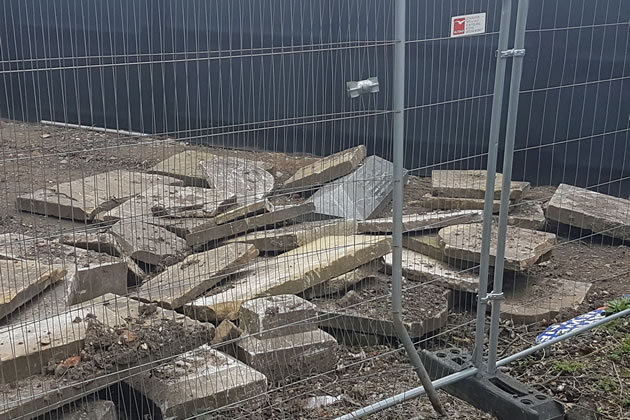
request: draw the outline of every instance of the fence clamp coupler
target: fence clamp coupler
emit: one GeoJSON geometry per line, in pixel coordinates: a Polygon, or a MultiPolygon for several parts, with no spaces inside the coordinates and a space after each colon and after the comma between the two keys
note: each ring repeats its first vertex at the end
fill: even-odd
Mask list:
{"type": "Polygon", "coordinates": [[[511,50],[497,51],[499,59],[500,58],[505,59],[515,57],[520,57],[525,55],[525,49],[509,49],[511,50]]]}
{"type": "Polygon", "coordinates": [[[372,77],[365,80],[357,81],[351,81],[346,83],[348,96],[351,98],[355,98],[360,96],[364,94],[373,93],[379,93],[379,83],[377,77],[372,77]]]}
{"type": "Polygon", "coordinates": [[[487,303],[493,301],[499,300],[503,300],[504,296],[503,292],[496,293],[492,292],[487,294],[485,297],[479,299],[483,303],[487,303]]]}

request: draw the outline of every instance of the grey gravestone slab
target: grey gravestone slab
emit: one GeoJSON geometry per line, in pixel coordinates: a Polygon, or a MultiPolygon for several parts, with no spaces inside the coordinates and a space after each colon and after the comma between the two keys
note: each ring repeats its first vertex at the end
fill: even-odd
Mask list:
{"type": "MultiPolygon", "coordinates": [[[[326,216],[360,220],[365,220],[377,216],[390,202],[393,190],[393,164],[388,161],[377,156],[371,156],[366,158],[362,166],[350,174],[344,177],[325,185],[313,195],[309,201],[315,204],[315,213],[326,216]]],[[[407,170],[403,175],[407,177],[407,170]]]]}

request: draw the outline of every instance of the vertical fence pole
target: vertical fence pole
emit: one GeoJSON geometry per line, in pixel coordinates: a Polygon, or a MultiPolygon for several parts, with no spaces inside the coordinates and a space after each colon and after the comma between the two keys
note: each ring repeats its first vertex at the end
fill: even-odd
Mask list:
{"type": "Polygon", "coordinates": [[[395,10],[395,37],[397,41],[394,47],[393,78],[393,106],[394,110],[393,119],[393,178],[394,182],[393,201],[393,223],[392,242],[393,246],[392,281],[392,317],[398,339],[402,342],[412,365],[421,382],[434,409],[440,414],[445,414],[436,391],[402,320],[402,224],[404,181],[404,144],[405,104],[404,100],[405,90],[406,11],[406,0],[396,0],[394,4],[395,10]]]}
{"type": "Polygon", "coordinates": [[[487,176],[483,217],[483,233],[480,260],[480,269],[475,340],[473,356],[473,364],[481,371],[484,345],[486,312],[488,303],[487,296],[491,236],[496,167],[502,111],[502,104],[504,92],[506,61],[499,58],[498,52],[502,51],[507,49],[510,26],[512,0],[503,0],[502,4],[496,67],[491,120],[487,164],[487,176]]]}
{"type": "MultiPolygon", "coordinates": [[[[511,57],[513,61],[509,95],[509,101],[506,128],[506,134],[503,167],[503,177],[500,208],[496,257],[493,290],[492,295],[502,296],[504,268],[504,262],[511,183],[514,146],[519,100],[519,95],[524,57],[524,42],[529,4],[529,0],[519,0],[517,15],[514,46],[507,57],[511,57]]],[[[491,317],[488,362],[488,374],[493,375],[496,371],[496,363],[501,305],[501,299],[493,301],[491,317]]]]}

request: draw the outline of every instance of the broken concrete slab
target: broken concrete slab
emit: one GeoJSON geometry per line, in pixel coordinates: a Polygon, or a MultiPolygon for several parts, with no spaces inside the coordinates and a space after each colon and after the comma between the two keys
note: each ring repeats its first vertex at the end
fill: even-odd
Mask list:
{"type": "Polygon", "coordinates": [[[247,203],[242,203],[225,210],[216,215],[214,219],[215,223],[218,225],[230,222],[236,220],[266,212],[270,212],[274,211],[274,207],[266,198],[264,199],[247,203]]]}
{"type": "MultiPolygon", "coordinates": [[[[482,220],[482,212],[475,210],[459,210],[457,211],[436,211],[424,214],[404,215],[402,220],[403,228],[403,233],[408,232],[437,229],[455,224],[461,224],[479,222],[482,220]]],[[[365,220],[358,223],[358,231],[364,233],[391,233],[393,230],[393,222],[391,217],[365,220]]]]}
{"type": "Polygon", "coordinates": [[[355,236],[340,236],[324,237],[276,257],[255,269],[251,274],[230,284],[227,290],[218,289],[216,293],[201,297],[185,306],[186,313],[198,320],[223,320],[231,313],[237,312],[243,302],[263,296],[300,293],[309,288],[353,270],[390,252],[391,248],[391,239],[383,236],[353,235],[355,236]]]}
{"type": "Polygon", "coordinates": [[[630,239],[630,200],[620,198],[565,184],[560,184],[548,204],[546,215],[548,219],[567,225],[584,229],[607,236],[625,240],[630,239]]]}
{"type": "MultiPolygon", "coordinates": [[[[379,337],[393,337],[397,336],[391,316],[391,300],[389,296],[391,289],[391,277],[381,275],[361,283],[340,298],[319,298],[313,300],[319,311],[320,326],[338,331],[345,331],[379,337]]],[[[403,321],[412,339],[418,339],[447,325],[450,303],[450,290],[431,284],[420,284],[403,278],[403,321]]]]}
{"type": "Polygon", "coordinates": [[[66,234],[59,237],[58,242],[62,244],[74,247],[93,251],[103,253],[117,257],[121,256],[121,251],[119,250],[114,236],[106,232],[86,232],[78,232],[71,234],[66,234]]]}
{"type": "Polygon", "coordinates": [[[59,415],[52,415],[45,420],[57,420],[118,420],[118,412],[116,406],[112,401],[104,400],[96,400],[92,401],[87,401],[68,411],[63,409],[59,415]]]}
{"type": "MultiPolygon", "coordinates": [[[[556,235],[551,233],[537,231],[512,226],[508,226],[506,238],[505,263],[505,269],[515,271],[523,271],[531,267],[547,257],[556,242],[556,235]]],[[[459,259],[475,263],[479,262],[480,258],[483,229],[483,224],[472,224],[451,226],[441,229],[438,233],[441,245],[445,255],[450,258],[459,259]]],[[[494,266],[497,246],[498,227],[493,224],[490,254],[490,264],[494,266]]]]}
{"type": "Polygon", "coordinates": [[[541,204],[536,201],[522,201],[511,206],[508,218],[508,224],[510,225],[533,230],[544,230],[546,223],[546,218],[541,204]]]}
{"type": "MultiPolygon", "coordinates": [[[[481,199],[485,198],[487,171],[483,170],[434,170],[431,175],[433,194],[438,196],[468,198],[476,198],[481,199]]],[[[519,201],[522,197],[524,192],[529,189],[530,184],[528,182],[512,181],[510,192],[510,199],[514,201],[519,201]]],[[[497,172],[495,180],[494,199],[500,199],[503,179],[503,175],[497,172]]]]}
{"type": "Polygon", "coordinates": [[[128,264],[124,261],[118,261],[116,262],[106,263],[84,267],[79,267],[70,278],[67,282],[67,304],[72,305],[85,302],[108,293],[123,295],[127,294],[128,276],[128,264]]]}
{"type": "Polygon", "coordinates": [[[196,187],[189,187],[158,185],[144,191],[117,207],[98,216],[100,220],[107,221],[128,220],[134,219],[138,220],[149,221],[154,218],[183,218],[187,217],[208,218],[215,216],[219,211],[234,203],[236,199],[235,195],[220,190],[196,187]]]}
{"type": "Polygon", "coordinates": [[[508,280],[504,286],[505,299],[501,305],[501,318],[509,319],[516,323],[530,324],[544,320],[550,321],[560,313],[566,310],[575,310],[583,302],[591,287],[592,283],[580,282],[568,280],[527,276],[527,278],[519,278],[508,280]]]}
{"type": "Polygon", "coordinates": [[[119,246],[125,254],[133,258],[146,264],[155,265],[172,265],[184,259],[190,252],[184,240],[168,230],[152,224],[133,220],[121,220],[114,225],[109,231],[115,236],[119,246]]]}
{"type": "Polygon", "coordinates": [[[39,190],[17,197],[17,208],[22,211],[80,221],[90,221],[99,213],[104,212],[116,207],[134,196],[155,185],[181,185],[183,181],[173,178],[151,174],[118,170],[95,175],[65,183],[60,183],[56,187],[39,190]]]}
{"type": "MultiPolygon", "coordinates": [[[[402,263],[403,275],[409,280],[435,284],[449,289],[472,293],[478,292],[479,276],[467,269],[461,270],[455,268],[444,262],[416,252],[407,249],[403,249],[402,258],[402,263]]],[[[390,253],[384,257],[385,263],[388,270],[391,274],[393,259],[393,255],[390,253]]]]}
{"type": "Polygon", "coordinates": [[[437,234],[424,234],[426,235],[410,236],[403,236],[403,247],[415,252],[426,255],[439,261],[442,261],[446,259],[444,252],[440,244],[439,237],[437,234]]]}
{"type": "Polygon", "coordinates": [[[159,163],[149,170],[149,173],[164,175],[183,180],[186,186],[209,188],[210,187],[208,183],[204,172],[198,163],[215,158],[215,154],[209,151],[195,150],[188,150],[177,154],[176,154],[159,163]]]}
{"type": "Polygon", "coordinates": [[[239,324],[246,334],[254,336],[259,339],[269,338],[310,331],[317,329],[316,314],[316,306],[301,297],[290,294],[285,294],[254,299],[244,302],[239,309],[239,324]]]}
{"type": "Polygon", "coordinates": [[[240,360],[263,374],[272,382],[281,382],[289,378],[305,378],[311,375],[330,371],[336,369],[337,359],[335,351],[337,347],[337,342],[334,337],[323,331],[316,328],[310,331],[291,334],[282,336],[259,339],[252,336],[244,337],[236,343],[236,352],[240,360]]]}
{"type": "Polygon", "coordinates": [[[243,219],[239,219],[225,224],[216,225],[213,220],[204,225],[198,226],[187,236],[186,241],[188,245],[192,247],[206,244],[221,239],[225,239],[235,235],[267,226],[279,224],[313,212],[315,208],[311,202],[303,204],[292,206],[275,211],[243,219]]]}
{"type": "Polygon", "coordinates": [[[302,294],[306,299],[312,299],[318,297],[322,297],[331,296],[344,293],[350,290],[357,284],[366,280],[375,278],[384,267],[383,259],[379,258],[354,270],[326,281],[304,291],[302,294]]]}
{"type": "Polygon", "coordinates": [[[211,342],[212,345],[215,346],[228,342],[233,341],[240,337],[244,332],[231,321],[228,319],[224,319],[216,328],[215,338],[211,342]]]}
{"type": "MultiPolygon", "coordinates": [[[[375,217],[389,204],[393,190],[393,164],[388,161],[377,156],[368,156],[361,167],[348,175],[325,185],[320,189],[308,200],[316,206],[315,213],[323,216],[349,219],[364,220],[375,217]]],[[[405,178],[407,173],[405,170],[405,178]]]]}
{"type": "Polygon", "coordinates": [[[208,184],[215,188],[236,196],[237,203],[251,203],[260,200],[268,194],[274,187],[274,177],[255,162],[240,158],[224,156],[201,162],[200,165],[204,172],[208,180],[208,184]]]}
{"type": "Polygon", "coordinates": [[[247,243],[253,245],[262,252],[283,252],[291,250],[325,236],[333,236],[352,235],[356,234],[358,229],[357,222],[352,220],[330,220],[326,221],[307,222],[274,229],[253,232],[226,241],[226,243],[247,243]]]}
{"type": "Polygon", "coordinates": [[[120,381],[147,371],[177,355],[207,343],[214,337],[214,327],[210,324],[199,323],[178,313],[160,308],[150,306],[122,297],[108,294],[95,303],[79,305],[60,315],[26,324],[14,325],[0,329],[0,363],[4,384],[0,385],[0,391],[3,395],[3,402],[0,406],[0,420],[18,418],[32,418],[78,400],[120,381]],[[60,379],[46,367],[49,361],[53,363],[78,353],[82,349],[90,355],[98,355],[103,362],[103,366],[80,359],[76,368],[81,370],[77,376],[69,366],[60,387],[60,379]],[[98,336],[112,334],[113,350],[98,349],[100,339],[88,340],[89,334],[98,336]],[[140,341],[140,346],[134,339],[146,334],[152,337],[154,347],[140,341]],[[15,342],[23,343],[15,348],[15,342]]]}
{"type": "Polygon", "coordinates": [[[251,260],[257,257],[258,251],[253,245],[236,243],[226,245],[200,253],[192,254],[179,263],[169,267],[163,272],[142,284],[133,297],[148,302],[154,302],[167,309],[176,309],[181,307],[186,303],[196,298],[223,280],[231,273],[243,267],[251,260]]]}
{"type": "Polygon", "coordinates": [[[151,400],[160,410],[161,418],[174,418],[181,419],[194,417],[201,413],[263,394],[267,391],[267,379],[263,374],[231,357],[216,350],[206,344],[198,348],[183,354],[168,363],[136,376],[128,378],[124,381],[151,400]]]}
{"type": "Polygon", "coordinates": [[[63,280],[68,271],[60,265],[53,265],[41,264],[36,261],[0,261],[0,282],[2,285],[2,296],[0,300],[0,320],[28,302],[49,287],[63,280]]]}
{"type": "Polygon", "coordinates": [[[318,186],[342,177],[354,171],[358,166],[366,157],[366,147],[362,145],[357,147],[345,150],[325,157],[311,164],[305,166],[297,170],[295,174],[288,179],[284,184],[284,188],[289,188],[294,189],[308,187],[318,186]]]}
{"type": "MultiPolygon", "coordinates": [[[[424,207],[434,210],[484,210],[485,200],[482,198],[471,198],[451,197],[435,196],[431,194],[425,194],[422,199],[422,203],[424,207]]],[[[499,213],[500,207],[500,200],[493,200],[493,213],[499,213]]]]}

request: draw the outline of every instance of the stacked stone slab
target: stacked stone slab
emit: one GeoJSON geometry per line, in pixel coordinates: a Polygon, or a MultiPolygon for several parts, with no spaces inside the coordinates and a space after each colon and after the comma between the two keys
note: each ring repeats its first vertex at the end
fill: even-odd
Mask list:
{"type": "Polygon", "coordinates": [[[279,295],[250,300],[243,304],[239,312],[240,325],[244,332],[244,337],[236,343],[236,351],[239,359],[250,366],[266,375],[270,381],[281,382],[294,378],[300,378],[333,370],[337,362],[335,351],[337,343],[333,337],[317,327],[317,310],[314,304],[294,295],[279,295]]]}

